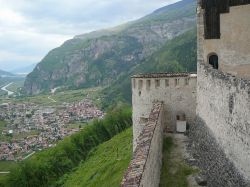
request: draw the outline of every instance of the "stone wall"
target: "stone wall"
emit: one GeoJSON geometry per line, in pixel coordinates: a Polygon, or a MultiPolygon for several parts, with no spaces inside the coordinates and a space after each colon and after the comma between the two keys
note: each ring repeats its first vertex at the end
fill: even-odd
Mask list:
{"type": "Polygon", "coordinates": [[[196,107],[196,81],[197,79],[196,74],[184,73],[160,73],[156,74],[148,74],[136,75],[132,77],[132,93],[133,115],[133,149],[137,144],[137,139],[145,125],[154,101],[162,101],[164,104],[164,127],[166,127],[166,123],[170,129],[174,131],[176,126],[177,116],[179,116],[181,120],[186,120],[188,124],[194,123],[196,107]]]}
{"type": "Polygon", "coordinates": [[[133,154],[133,158],[123,178],[121,185],[123,187],[158,187],[160,180],[160,175],[162,163],[162,155],[163,133],[163,125],[162,121],[163,117],[163,105],[160,101],[156,103],[154,103],[147,122],[143,129],[138,138],[138,144],[133,154]]]}
{"type": "MultiPolygon", "coordinates": [[[[225,153],[224,157],[235,166],[236,170],[235,173],[239,172],[246,180],[250,180],[250,106],[250,81],[237,78],[229,74],[225,74],[205,64],[201,61],[199,61],[198,66],[197,93],[197,117],[200,122],[196,126],[200,125],[204,126],[203,130],[210,129],[202,133],[208,133],[206,138],[211,137],[218,144],[212,144],[208,141],[207,143],[212,147],[217,146],[225,153]]],[[[218,159],[215,152],[214,157],[207,160],[207,165],[210,165],[210,159],[218,159]]],[[[225,179],[237,178],[237,175],[232,175],[225,179]]],[[[196,140],[197,142],[205,136],[201,135],[196,140]]],[[[208,151],[207,154],[211,154],[214,153],[204,149],[199,151],[208,151]]],[[[236,183],[230,186],[243,186],[236,183]]],[[[218,166],[222,162],[218,160],[218,166]]],[[[220,175],[214,176],[216,178],[220,175]]]]}

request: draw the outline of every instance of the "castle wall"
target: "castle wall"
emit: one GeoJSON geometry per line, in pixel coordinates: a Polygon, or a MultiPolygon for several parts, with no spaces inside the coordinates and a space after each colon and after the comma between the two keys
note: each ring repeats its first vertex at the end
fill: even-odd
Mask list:
{"type": "Polygon", "coordinates": [[[176,75],[168,74],[152,74],[149,76],[145,75],[137,76],[132,77],[132,92],[133,114],[133,133],[134,139],[133,144],[134,150],[137,143],[137,139],[143,128],[144,127],[153,105],[153,102],[158,101],[163,101],[164,105],[164,109],[163,113],[164,117],[164,127],[168,126],[171,130],[175,130],[177,115],[179,116],[181,120],[186,120],[188,124],[194,123],[196,106],[196,75],[190,74],[180,74],[176,75]]]}
{"type": "Polygon", "coordinates": [[[219,58],[219,68],[221,71],[233,74],[243,78],[250,78],[250,36],[249,38],[250,23],[249,19],[250,15],[250,4],[247,5],[230,7],[229,13],[220,14],[220,29],[221,35],[220,39],[211,39],[205,40],[202,46],[204,51],[203,56],[204,60],[207,61],[208,57],[211,53],[216,53],[219,58]]]}
{"type": "Polygon", "coordinates": [[[160,178],[162,162],[162,156],[163,134],[163,104],[160,102],[153,104],[149,117],[148,121],[144,127],[138,138],[138,144],[133,154],[133,157],[123,178],[121,185],[123,187],[133,186],[134,187],[158,187],[160,182],[160,178]]]}
{"type": "Polygon", "coordinates": [[[221,72],[199,63],[198,67],[197,94],[197,116],[202,119],[211,131],[219,144],[223,149],[228,158],[232,161],[242,174],[250,179],[250,108],[250,81],[237,78],[228,74],[224,74],[221,72]]]}
{"type": "MultiPolygon", "coordinates": [[[[198,48],[197,55],[198,59],[197,82],[197,112],[196,124],[190,129],[191,137],[195,146],[194,148],[195,154],[205,172],[207,173],[209,186],[216,187],[225,186],[240,187],[245,186],[250,177],[250,116],[248,115],[250,111],[250,81],[235,77],[232,75],[223,73],[222,71],[214,69],[206,62],[207,50],[207,42],[212,42],[216,40],[204,40],[204,33],[203,10],[198,7],[197,30],[198,36],[197,40],[198,48]]],[[[221,15],[224,16],[228,16],[232,13],[234,8],[240,8],[238,7],[230,7],[230,13],[221,15]]],[[[214,46],[219,56],[219,64],[221,58],[219,50],[216,46],[214,46]]],[[[229,43],[225,43],[225,45],[233,45],[229,40],[229,43]]],[[[241,21],[234,20],[236,23],[241,21]]],[[[238,55],[242,55],[240,51],[238,55]]],[[[236,47],[234,50],[237,51],[236,47]]]]}

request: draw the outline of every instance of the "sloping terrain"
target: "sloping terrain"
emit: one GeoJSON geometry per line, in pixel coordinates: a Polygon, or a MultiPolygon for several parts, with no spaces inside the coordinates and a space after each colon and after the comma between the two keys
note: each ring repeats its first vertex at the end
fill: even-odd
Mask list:
{"type": "Polygon", "coordinates": [[[70,174],[63,177],[60,185],[67,187],[81,186],[84,187],[86,186],[91,187],[97,187],[101,186],[104,187],[119,186],[122,179],[123,175],[127,168],[132,156],[132,128],[130,128],[125,131],[114,137],[110,140],[100,145],[94,150],[86,161],[80,164],[76,170],[70,174]]]}
{"type": "Polygon", "coordinates": [[[113,84],[102,91],[103,99],[103,108],[109,107],[118,102],[131,102],[131,85],[130,76],[136,74],[140,73],[155,72],[180,72],[184,71],[191,72],[196,72],[196,32],[193,28],[192,30],[185,33],[173,39],[166,42],[159,50],[152,54],[150,58],[141,62],[141,63],[135,66],[129,71],[125,73],[121,76],[113,84]]]}

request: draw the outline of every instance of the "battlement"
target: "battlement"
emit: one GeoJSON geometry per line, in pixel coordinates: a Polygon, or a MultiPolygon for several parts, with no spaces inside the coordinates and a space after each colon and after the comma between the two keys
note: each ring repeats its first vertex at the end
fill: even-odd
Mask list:
{"type": "MultiPolygon", "coordinates": [[[[188,73],[184,72],[186,73],[160,73],[144,74],[140,74],[132,76],[131,75],[132,83],[132,89],[134,90],[138,90],[143,91],[141,90],[151,91],[157,89],[171,89],[190,86],[191,87],[196,85],[197,74],[195,73],[188,73]]],[[[138,94],[141,95],[141,92],[138,94]]]]}

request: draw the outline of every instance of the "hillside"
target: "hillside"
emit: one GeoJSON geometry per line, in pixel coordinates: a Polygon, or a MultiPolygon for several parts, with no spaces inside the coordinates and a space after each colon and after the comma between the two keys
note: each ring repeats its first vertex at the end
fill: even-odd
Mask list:
{"type": "Polygon", "coordinates": [[[76,170],[70,174],[65,176],[62,179],[60,185],[65,187],[80,186],[97,187],[101,186],[104,187],[119,186],[122,179],[123,175],[127,168],[129,163],[132,156],[132,129],[130,128],[125,131],[117,135],[110,140],[100,145],[96,148],[85,162],[80,164],[76,170]]]}
{"type": "Polygon", "coordinates": [[[27,77],[24,86],[24,91],[28,94],[37,94],[49,90],[54,87],[63,86],[66,88],[74,88],[98,86],[105,86],[109,85],[138,65],[147,60],[154,52],[158,50],[168,41],[182,34],[191,29],[195,26],[195,0],[184,0],[157,10],[151,14],[138,20],[113,28],[94,32],[87,34],[77,36],[72,39],[67,41],[61,46],[49,52],[43,59],[27,77]]]}
{"type": "Polygon", "coordinates": [[[103,104],[103,108],[109,107],[118,102],[118,101],[131,102],[131,85],[130,76],[136,74],[140,73],[155,72],[181,72],[185,71],[192,72],[196,72],[196,32],[193,28],[192,30],[185,33],[173,39],[168,41],[157,51],[152,54],[151,57],[143,61],[139,64],[135,66],[129,71],[125,73],[121,76],[110,86],[106,88],[102,91],[103,99],[104,97],[103,104]]]}
{"type": "Polygon", "coordinates": [[[15,75],[9,72],[8,72],[1,70],[0,71],[0,77],[11,77],[15,76],[15,75]]]}

